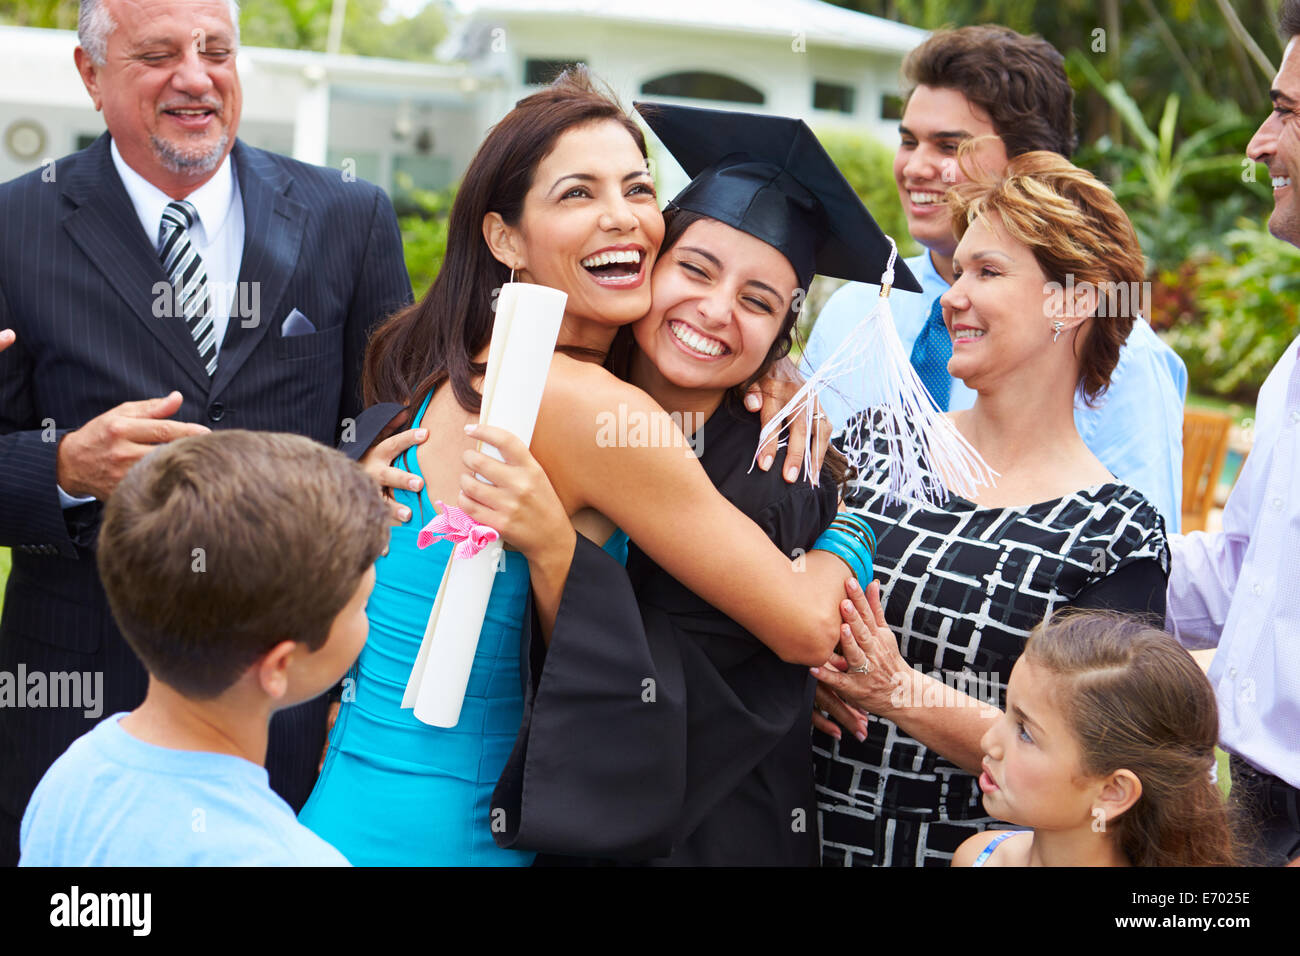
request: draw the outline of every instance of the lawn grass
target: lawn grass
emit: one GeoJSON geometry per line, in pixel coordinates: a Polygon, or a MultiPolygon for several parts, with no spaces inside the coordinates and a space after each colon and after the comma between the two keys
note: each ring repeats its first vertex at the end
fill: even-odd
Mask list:
{"type": "Polygon", "coordinates": [[[1225,800],[1228,798],[1231,784],[1228,757],[1227,753],[1216,746],[1215,751],[1217,766],[1217,773],[1216,777],[1218,786],[1222,793],[1225,800]]]}

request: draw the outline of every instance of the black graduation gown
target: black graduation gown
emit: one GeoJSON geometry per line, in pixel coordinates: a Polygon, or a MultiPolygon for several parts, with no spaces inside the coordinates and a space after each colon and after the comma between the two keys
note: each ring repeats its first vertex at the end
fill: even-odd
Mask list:
{"type": "MultiPolygon", "coordinates": [[[[518,739],[494,794],[493,807],[503,824],[494,828],[498,845],[564,855],[573,863],[580,857],[658,865],[816,865],[817,843],[809,730],[815,682],[804,665],[785,663],[754,636],[676,581],[632,544],[626,571],[613,557],[580,536],[548,650],[543,643],[530,605],[522,637],[525,712],[518,739]]],[[[727,400],[696,435],[696,446],[707,474],[724,496],[759,524],[780,549],[794,558],[808,549],[836,514],[836,487],[825,469],[816,490],[805,479],[789,486],[776,471],[749,470],[760,429],[757,416],[727,400]]],[[[709,547],[708,533],[682,529],[682,547],[709,547]]]]}

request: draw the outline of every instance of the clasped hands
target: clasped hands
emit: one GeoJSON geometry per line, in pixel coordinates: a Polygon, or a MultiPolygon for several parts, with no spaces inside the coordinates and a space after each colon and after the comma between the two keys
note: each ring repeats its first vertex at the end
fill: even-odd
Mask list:
{"type": "Polygon", "coordinates": [[[840,652],[832,654],[826,664],[810,669],[817,681],[813,726],[839,740],[842,726],[861,741],[867,733],[867,713],[888,716],[897,706],[899,689],[916,674],[902,656],[896,639],[886,623],[880,599],[880,583],[872,581],[865,595],[855,578],[848,578],[845,583],[846,599],[839,604],[842,618],[840,652]]]}

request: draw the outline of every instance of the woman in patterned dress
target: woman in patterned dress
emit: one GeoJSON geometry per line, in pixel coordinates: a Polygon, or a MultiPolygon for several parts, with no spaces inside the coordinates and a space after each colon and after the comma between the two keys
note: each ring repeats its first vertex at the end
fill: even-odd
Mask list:
{"type": "Polygon", "coordinates": [[[994,822],[983,812],[977,779],[983,754],[979,744],[1030,631],[1048,614],[1068,605],[1151,614],[1161,626],[1169,561],[1163,518],[1139,492],[1118,482],[1086,447],[1074,426],[1074,401],[1101,402],[1121,346],[1133,325],[1138,295],[1115,295],[1115,289],[1139,290],[1146,270],[1138,240],[1125,213],[1105,186],[1055,153],[1033,152],[1015,158],[995,180],[974,178],[947,193],[958,237],[954,284],[940,300],[954,347],[948,370],[979,393],[974,408],[951,413],[952,421],[999,474],[996,485],[969,499],[951,496],[942,505],[889,499],[885,438],[869,439],[870,408],[835,438],[855,454],[859,477],[846,488],[845,505],[868,519],[878,539],[875,567],[885,619],[899,639],[898,647],[876,647],[866,673],[824,676],[817,703],[848,731],[821,717],[813,741],[823,865],[945,865],[963,840],[994,822]]]}

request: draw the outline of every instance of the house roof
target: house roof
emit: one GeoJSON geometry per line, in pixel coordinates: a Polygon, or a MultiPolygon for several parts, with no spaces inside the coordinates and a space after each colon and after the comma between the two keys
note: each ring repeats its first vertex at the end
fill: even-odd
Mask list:
{"type": "Polygon", "coordinates": [[[738,34],[777,36],[790,40],[797,32],[809,43],[900,54],[911,50],[926,38],[926,31],[881,18],[852,11],[816,0],[610,0],[454,0],[462,19],[449,38],[449,52],[458,58],[471,56],[482,32],[473,28],[494,17],[507,17],[513,20],[578,17],[590,20],[738,34]]]}
{"type": "MultiPolygon", "coordinates": [[[[241,68],[250,61],[253,65],[294,69],[317,67],[325,70],[331,77],[358,78],[419,82],[459,80],[464,74],[463,68],[453,64],[429,63],[313,51],[250,46],[240,44],[241,68]]],[[[60,64],[58,72],[74,78],[76,87],[81,88],[81,82],[72,66],[70,52],[78,43],[76,31],[35,28],[0,24],[0,50],[21,50],[24,55],[47,55],[60,64]]]]}

